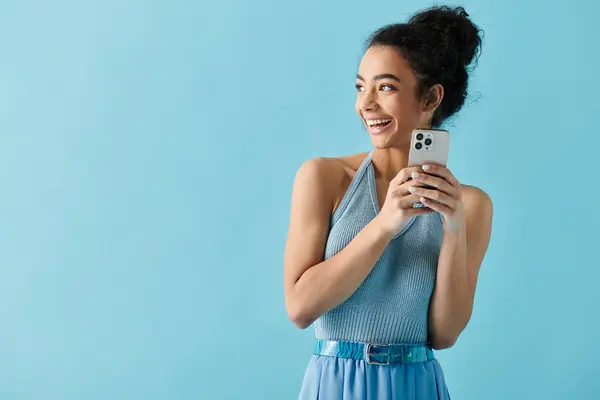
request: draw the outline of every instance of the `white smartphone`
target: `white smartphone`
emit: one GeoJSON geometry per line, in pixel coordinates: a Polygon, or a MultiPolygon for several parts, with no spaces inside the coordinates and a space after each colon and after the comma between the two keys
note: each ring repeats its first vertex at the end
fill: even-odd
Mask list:
{"type": "MultiPolygon", "coordinates": [[[[430,164],[446,167],[449,154],[450,134],[447,130],[431,129],[415,129],[412,134],[410,149],[409,154],[408,166],[420,166],[430,164]]],[[[413,208],[420,208],[425,206],[420,202],[413,204],[413,208]]]]}

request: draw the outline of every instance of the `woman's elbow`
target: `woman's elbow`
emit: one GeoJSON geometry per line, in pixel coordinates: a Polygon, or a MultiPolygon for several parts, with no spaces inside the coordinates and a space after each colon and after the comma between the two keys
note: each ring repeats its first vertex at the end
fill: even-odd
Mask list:
{"type": "Polygon", "coordinates": [[[303,330],[309,327],[312,323],[313,322],[308,319],[304,318],[290,318],[296,327],[302,330],[303,330]]]}
{"type": "Polygon", "coordinates": [[[456,342],[458,338],[458,336],[447,335],[445,336],[441,336],[435,337],[431,339],[431,345],[432,349],[437,350],[442,350],[450,348],[455,345],[456,342]]]}
{"type": "Polygon", "coordinates": [[[287,314],[289,319],[293,322],[296,327],[300,329],[305,329],[311,325],[315,320],[310,316],[305,311],[300,308],[302,307],[295,306],[288,304],[286,307],[287,314]]]}

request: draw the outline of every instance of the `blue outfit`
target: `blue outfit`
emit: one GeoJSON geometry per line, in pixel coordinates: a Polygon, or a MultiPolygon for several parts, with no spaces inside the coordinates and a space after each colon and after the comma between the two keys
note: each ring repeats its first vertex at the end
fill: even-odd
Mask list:
{"type": "MultiPolygon", "coordinates": [[[[413,399],[417,400],[450,399],[441,367],[429,346],[427,325],[429,304],[435,283],[437,267],[443,236],[442,218],[438,212],[411,218],[401,232],[393,238],[363,283],[345,302],[323,314],[314,323],[316,336],[315,349],[307,367],[299,396],[300,400],[324,399],[329,400],[372,400],[413,399]],[[398,344],[394,348],[373,346],[373,344],[398,344]]],[[[371,151],[361,164],[339,206],[332,216],[324,257],[328,260],[343,249],[380,212],[371,151]]]]}

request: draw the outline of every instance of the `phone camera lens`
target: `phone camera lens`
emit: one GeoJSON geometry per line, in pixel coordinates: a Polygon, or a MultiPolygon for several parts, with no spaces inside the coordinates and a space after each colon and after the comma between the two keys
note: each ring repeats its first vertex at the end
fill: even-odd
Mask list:
{"type": "Polygon", "coordinates": [[[415,146],[416,149],[419,150],[422,148],[422,143],[416,143],[415,146]]]}
{"type": "Polygon", "coordinates": [[[431,146],[432,140],[429,138],[427,138],[425,141],[425,145],[429,146],[430,144],[431,146]]]}
{"type": "Polygon", "coordinates": [[[419,140],[422,140],[424,136],[423,135],[422,133],[418,133],[416,137],[418,141],[419,140]]]}

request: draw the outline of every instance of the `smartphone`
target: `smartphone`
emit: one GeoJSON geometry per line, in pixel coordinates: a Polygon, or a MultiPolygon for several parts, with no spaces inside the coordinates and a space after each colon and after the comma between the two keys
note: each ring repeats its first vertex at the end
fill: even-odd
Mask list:
{"type": "MultiPolygon", "coordinates": [[[[408,166],[420,166],[430,164],[446,167],[449,154],[450,134],[447,130],[433,129],[415,129],[412,134],[410,149],[409,154],[408,166]]],[[[425,206],[420,202],[413,204],[413,208],[420,208],[425,206]]]]}

